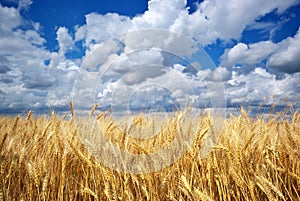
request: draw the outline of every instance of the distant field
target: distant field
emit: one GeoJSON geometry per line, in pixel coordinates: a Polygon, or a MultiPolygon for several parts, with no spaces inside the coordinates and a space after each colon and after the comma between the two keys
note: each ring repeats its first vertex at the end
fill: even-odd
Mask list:
{"type": "Polygon", "coordinates": [[[232,115],[226,119],[213,120],[207,113],[190,119],[186,112],[164,118],[146,115],[140,115],[123,119],[123,121],[117,122],[107,113],[95,114],[85,118],[74,118],[66,119],[53,114],[49,117],[32,117],[30,111],[26,117],[17,116],[11,117],[0,117],[0,200],[175,200],[300,200],[300,116],[299,112],[293,112],[291,118],[282,118],[280,113],[263,119],[248,116],[242,108],[240,115],[232,115]],[[105,152],[97,146],[102,146],[100,141],[92,145],[96,151],[91,155],[87,144],[83,142],[85,137],[89,139],[97,138],[100,132],[115,146],[122,150],[140,155],[154,153],[167,146],[181,133],[190,136],[194,136],[194,140],[189,148],[180,158],[170,165],[154,172],[132,174],[106,167],[98,160],[98,156],[105,156],[105,152]],[[221,124],[214,126],[217,120],[221,124]],[[145,135],[153,135],[148,139],[145,135]],[[134,135],[141,138],[135,140],[134,135]]]}

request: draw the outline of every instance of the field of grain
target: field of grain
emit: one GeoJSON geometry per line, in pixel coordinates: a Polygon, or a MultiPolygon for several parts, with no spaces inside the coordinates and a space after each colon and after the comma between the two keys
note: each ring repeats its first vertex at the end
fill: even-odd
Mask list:
{"type": "Polygon", "coordinates": [[[86,118],[64,118],[57,115],[53,112],[50,117],[36,117],[29,112],[27,116],[0,117],[0,200],[139,200],[275,200],[300,200],[300,114],[294,111],[291,118],[281,118],[280,114],[265,119],[249,117],[245,111],[241,109],[241,115],[231,117],[222,121],[222,126],[215,127],[209,114],[203,114],[193,118],[187,118],[185,113],[178,113],[177,115],[160,120],[144,115],[140,115],[128,120],[131,124],[123,125],[112,118],[109,113],[92,114],[86,118]],[[158,171],[135,174],[124,171],[120,171],[104,166],[97,158],[97,154],[105,156],[105,152],[90,154],[87,144],[82,143],[85,135],[89,137],[98,135],[100,131],[115,146],[123,150],[137,154],[147,154],[157,151],[162,147],[167,146],[181,132],[194,136],[194,140],[188,150],[177,160],[169,166],[165,167],[158,171]],[[141,134],[159,132],[151,139],[136,139],[126,134],[130,132],[141,134]]]}

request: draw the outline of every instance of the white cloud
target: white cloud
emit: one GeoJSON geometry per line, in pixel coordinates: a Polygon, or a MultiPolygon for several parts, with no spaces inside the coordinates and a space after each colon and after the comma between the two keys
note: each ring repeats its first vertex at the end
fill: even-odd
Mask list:
{"type": "Polygon", "coordinates": [[[18,27],[20,24],[22,19],[17,9],[13,8],[4,7],[0,6],[0,22],[1,26],[0,28],[0,32],[2,36],[6,36],[10,33],[12,29],[18,27]]]}
{"type": "MultiPolygon", "coordinates": [[[[95,98],[96,98],[98,94],[96,92],[97,87],[104,87],[102,85],[98,86],[99,76],[100,75],[96,72],[88,72],[85,68],[81,68],[79,73],[77,74],[76,79],[74,83],[74,87],[71,94],[72,99],[74,106],[75,109],[90,109],[95,103],[95,98]]],[[[51,105],[52,101],[49,101],[48,105],[51,105]]],[[[105,101],[104,99],[100,99],[101,101],[105,101]]],[[[105,104],[103,104],[99,106],[103,106],[105,104]]],[[[55,98],[54,101],[56,100],[55,98]]]]}
{"type": "Polygon", "coordinates": [[[186,35],[187,37],[194,38],[202,45],[205,45],[213,43],[218,37],[218,34],[216,30],[212,29],[212,27],[210,27],[210,22],[205,16],[202,11],[198,10],[192,14],[188,14],[188,11],[181,11],[178,17],[170,27],[170,30],[179,33],[186,35]]]}
{"type": "MultiPolygon", "coordinates": [[[[130,53],[131,54],[124,54],[124,53],[119,56],[115,57],[113,61],[108,61],[108,62],[104,64],[104,69],[101,65],[100,71],[101,75],[105,77],[114,77],[114,79],[118,79],[124,76],[128,81],[134,77],[138,80],[142,79],[145,79],[141,77],[147,77],[147,75],[142,75],[143,73],[138,69],[144,69],[145,71],[149,71],[146,69],[155,69],[159,71],[160,71],[157,67],[163,66],[162,65],[163,61],[163,57],[160,50],[156,49],[151,49],[147,50],[142,50],[130,53]]],[[[132,79],[129,83],[134,84],[134,83],[132,79]]],[[[155,72],[152,73],[156,74],[155,72]]]]}
{"type": "Polygon", "coordinates": [[[113,40],[108,40],[104,43],[98,44],[91,46],[90,51],[88,51],[87,50],[86,55],[82,62],[82,67],[87,68],[94,69],[98,67],[100,66],[98,65],[104,64],[108,59],[110,55],[116,54],[119,50],[120,47],[119,46],[118,42],[113,40]]]}
{"type": "MultiPolygon", "coordinates": [[[[300,2],[296,0],[279,1],[281,0],[267,1],[254,0],[248,1],[226,0],[212,0],[199,3],[198,9],[190,15],[185,7],[187,1],[177,0],[153,0],[148,2],[148,11],[132,18],[110,13],[103,15],[95,13],[90,13],[85,16],[86,20],[85,24],[75,26],[74,30],[70,30],[65,27],[59,27],[56,33],[59,50],[55,52],[48,51],[45,46],[46,42],[40,33],[40,24],[23,19],[19,11],[30,8],[32,0],[22,0],[17,3],[18,8],[9,8],[0,6],[0,82],[1,108],[16,108],[66,106],[72,97],[77,108],[90,108],[97,100],[103,108],[112,103],[117,107],[124,109],[130,97],[135,98],[130,103],[139,104],[144,107],[150,108],[158,103],[167,105],[191,103],[195,106],[208,106],[212,104],[220,105],[224,95],[222,84],[226,85],[226,95],[230,103],[238,103],[251,100],[255,102],[263,101],[265,96],[296,97],[300,93],[299,80],[299,65],[300,46],[299,31],[294,37],[288,38],[277,44],[268,41],[264,41],[248,45],[240,42],[230,49],[225,51],[221,59],[221,67],[214,69],[192,69],[182,61],[195,53],[200,50],[198,44],[203,46],[214,43],[217,39],[225,43],[232,39],[239,40],[243,31],[248,27],[258,29],[260,25],[255,24],[255,20],[274,10],[281,13],[291,6],[300,2]],[[227,68],[238,64],[246,66],[257,66],[267,59],[269,68],[294,74],[283,74],[282,79],[276,79],[275,75],[260,68],[256,68],[246,73],[244,69],[239,71],[233,68],[227,68]],[[66,55],[80,43],[86,48],[85,56],[77,60],[69,60],[66,55]],[[124,34],[116,40],[108,40],[115,37],[124,34]],[[46,68],[45,60],[50,63],[46,68]],[[167,30],[174,31],[172,35],[167,30]]],[[[200,61],[188,60],[190,62],[201,65],[200,61]]],[[[270,30],[274,28],[270,23],[270,30]]]]}
{"type": "Polygon", "coordinates": [[[197,10],[193,13],[189,15],[187,7],[185,9],[186,1],[178,0],[174,1],[166,0],[153,0],[148,2],[148,10],[144,13],[138,16],[131,18],[125,16],[121,16],[115,13],[109,13],[105,15],[101,15],[96,13],[91,13],[86,15],[86,24],[76,28],[75,37],[76,41],[84,40],[86,47],[90,47],[91,44],[100,43],[108,39],[130,31],[153,28],[158,28],[165,29],[186,35],[187,37],[196,39],[200,44],[205,45],[215,42],[218,38],[227,41],[234,39],[239,40],[244,29],[249,25],[253,24],[255,20],[274,10],[281,13],[291,6],[300,3],[296,0],[290,0],[284,1],[278,0],[270,1],[250,0],[252,1],[226,0],[221,0],[205,1],[200,3],[197,10]]]}
{"type": "Polygon", "coordinates": [[[124,49],[124,53],[131,53],[129,52],[142,49],[157,48],[179,56],[189,56],[194,53],[198,50],[197,44],[192,39],[188,38],[183,35],[173,32],[168,31],[164,29],[143,29],[136,31],[132,31],[120,36],[121,39],[125,45],[124,49]]]}
{"type": "Polygon", "coordinates": [[[24,10],[28,10],[33,2],[32,0],[3,0],[4,3],[7,2],[15,6],[19,11],[24,10]]]}
{"type": "Polygon", "coordinates": [[[165,73],[160,66],[146,66],[148,67],[140,68],[133,70],[125,74],[122,78],[122,82],[127,85],[130,85],[139,84],[146,81],[148,79],[152,79],[156,77],[162,76],[165,73]]]}
{"type": "Polygon", "coordinates": [[[101,15],[96,13],[90,13],[85,16],[86,18],[86,24],[80,27],[76,27],[76,32],[75,37],[77,42],[78,41],[84,39],[85,43],[85,46],[89,48],[92,45],[96,43],[100,43],[104,41],[113,37],[115,37],[122,33],[127,32],[129,27],[131,26],[130,19],[130,18],[125,16],[121,16],[115,13],[109,13],[105,15],[101,15]]]}
{"type": "Polygon", "coordinates": [[[19,0],[18,5],[18,9],[20,10],[25,9],[23,10],[28,10],[31,5],[33,2],[32,0],[19,0]]]}
{"type": "Polygon", "coordinates": [[[26,22],[29,28],[26,30],[22,29],[24,22],[17,8],[9,8],[0,6],[0,32],[1,36],[0,40],[1,70],[0,82],[1,90],[5,92],[5,96],[1,99],[1,103],[0,105],[1,109],[6,108],[12,108],[16,110],[20,107],[26,108],[38,106],[34,103],[40,102],[43,105],[46,93],[45,90],[52,86],[53,78],[44,71],[42,70],[44,66],[43,62],[49,57],[49,52],[42,47],[45,41],[38,32],[38,27],[36,23],[26,22]]]}
{"type": "MultiPolygon", "coordinates": [[[[37,47],[43,45],[45,41],[39,34],[36,30],[31,29],[24,31],[20,28],[23,24],[22,18],[18,10],[14,8],[9,8],[0,6],[0,36],[0,55],[4,55],[9,62],[15,66],[22,66],[28,64],[33,64],[40,65],[43,60],[47,58],[49,54],[45,49],[37,47]]],[[[37,25],[32,24],[34,28],[37,25]]]]}
{"type": "Polygon", "coordinates": [[[185,34],[189,37],[194,37],[203,45],[211,44],[217,39],[228,41],[232,39],[239,40],[244,29],[249,25],[253,24],[256,19],[276,9],[278,13],[281,13],[291,6],[300,3],[296,0],[282,1],[278,0],[272,1],[268,1],[252,0],[248,1],[230,0],[213,0],[211,1],[204,1],[199,4],[197,10],[192,14],[188,14],[187,10],[182,10],[174,23],[170,26],[170,30],[185,34]]]}
{"type": "Polygon", "coordinates": [[[75,40],[74,40],[75,42],[80,41],[85,39],[86,35],[86,30],[87,32],[86,26],[75,26],[75,40]]]}
{"type": "Polygon", "coordinates": [[[15,8],[9,8],[0,6],[0,32],[1,36],[0,41],[0,85],[2,94],[6,94],[1,99],[0,109],[9,108],[16,110],[23,109],[32,109],[47,106],[63,105],[68,103],[71,98],[71,93],[79,66],[72,61],[66,59],[63,54],[72,49],[74,45],[73,39],[66,28],[62,27],[57,30],[57,38],[59,45],[59,52],[49,52],[44,46],[46,41],[39,32],[40,25],[31,21],[27,21],[20,16],[21,9],[25,9],[29,7],[31,1],[19,1],[19,9],[15,8]],[[47,59],[51,62],[47,68],[44,63],[47,59]]]}
{"type": "Polygon", "coordinates": [[[219,67],[213,71],[210,76],[209,76],[211,80],[215,82],[219,82],[222,81],[220,82],[226,81],[230,79],[231,79],[232,73],[232,72],[224,67],[219,67]]]}
{"type": "Polygon", "coordinates": [[[268,66],[273,69],[276,70],[289,73],[300,72],[300,56],[299,58],[300,52],[300,29],[299,27],[298,31],[294,37],[290,37],[284,40],[278,44],[278,51],[272,55],[271,56],[268,61],[268,66]]]}
{"type": "Polygon", "coordinates": [[[275,51],[276,51],[277,45],[270,41],[263,41],[257,43],[246,45],[248,44],[243,43],[239,43],[230,49],[225,50],[224,54],[221,57],[221,65],[228,66],[233,66],[238,64],[241,65],[249,65],[253,66],[260,63],[275,51]]]}
{"type": "Polygon", "coordinates": [[[177,18],[179,14],[182,10],[185,10],[186,0],[175,0],[171,1],[167,0],[153,0],[148,2],[148,9],[143,15],[133,18],[132,22],[135,29],[148,28],[167,28],[174,23],[174,22],[177,18]]]}
{"type": "Polygon", "coordinates": [[[130,53],[126,55],[132,67],[147,65],[162,65],[163,61],[163,57],[160,49],[152,48],[151,49],[141,50],[131,53],[130,53]]]}
{"type": "MultiPolygon", "coordinates": [[[[270,97],[277,96],[281,101],[285,98],[289,98],[289,101],[296,101],[290,99],[299,99],[300,88],[299,81],[300,77],[300,73],[298,73],[291,75],[286,74],[282,79],[276,79],[276,75],[266,72],[266,70],[261,68],[257,68],[248,74],[242,74],[234,72],[233,73],[232,79],[227,81],[226,90],[226,95],[231,104],[239,103],[250,103],[259,104],[264,102],[266,97],[270,97]]],[[[270,105],[272,100],[267,100],[270,101],[265,103],[270,105]]],[[[283,100],[281,103],[279,102],[278,104],[284,104],[283,100]]]]}
{"type": "Polygon", "coordinates": [[[296,0],[281,1],[281,0],[268,1],[252,0],[248,1],[232,0],[213,0],[211,1],[205,1],[200,4],[200,9],[205,17],[209,22],[209,28],[217,32],[220,38],[226,40],[235,39],[239,39],[243,31],[247,25],[253,23],[255,19],[268,13],[275,9],[279,12],[282,12],[291,6],[300,3],[296,0]]]}
{"type": "Polygon", "coordinates": [[[225,98],[223,85],[218,78],[215,78],[217,74],[224,78],[229,79],[231,72],[221,67],[215,71],[207,70],[197,72],[203,75],[201,79],[197,76],[193,76],[183,72],[184,67],[180,67],[178,63],[173,67],[169,66],[149,66],[139,67],[123,75],[121,75],[114,81],[102,79],[98,84],[98,98],[97,100],[100,105],[108,107],[112,106],[113,110],[116,109],[128,110],[132,105],[131,104],[135,103],[136,107],[141,106],[153,109],[159,105],[155,105],[159,103],[160,107],[168,107],[168,104],[174,105],[178,104],[184,107],[187,103],[195,107],[216,105],[225,106],[222,102],[225,98]]]}
{"type": "Polygon", "coordinates": [[[63,54],[65,54],[67,50],[72,50],[74,43],[73,39],[70,35],[68,29],[65,27],[59,27],[56,33],[57,34],[57,38],[56,38],[58,42],[59,46],[59,51],[63,54]]]}
{"type": "Polygon", "coordinates": [[[33,45],[40,45],[40,46],[44,44],[47,41],[39,35],[35,30],[28,30],[26,31],[24,32],[26,33],[21,33],[24,35],[24,39],[28,41],[33,45]]]}
{"type": "Polygon", "coordinates": [[[221,65],[228,66],[233,66],[237,65],[246,66],[253,66],[260,65],[265,60],[267,60],[267,65],[271,71],[279,71],[289,73],[294,73],[300,71],[300,32],[300,28],[294,37],[289,37],[277,43],[274,43],[270,41],[263,41],[256,43],[251,44],[239,43],[230,49],[226,49],[221,57],[221,65]]]}

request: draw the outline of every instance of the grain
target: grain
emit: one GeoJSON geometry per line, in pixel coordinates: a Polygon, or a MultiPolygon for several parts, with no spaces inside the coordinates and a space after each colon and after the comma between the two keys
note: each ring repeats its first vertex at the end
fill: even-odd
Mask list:
{"type": "MultiPolygon", "coordinates": [[[[250,117],[243,108],[240,115],[232,115],[228,118],[219,120],[223,122],[222,127],[217,127],[209,114],[201,114],[195,117],[187,116],[191,113],[186,111],[163,117],[140,114],[134,117],[127,117],[119,122],[105,112],[96,115],[97,104],[93,107],[87,118],[78,118],[74,121],[75,115],[73,106],[70,101],[71,120],[61,117],[53,112],[47,117],[36,117],[30,110],[25,118],[20,116],[10,117],[0,117],[0,200],[84,200],[233,200],[299,200],[300,190],[300,135],[300,115],[296,110],[289,119],[271,116],[268,118],[250,117]],[[92,136],[90,141],[93,145],[97,154],[112,157],[104,152],[99,153],[101,142],[97,137],[101,134],[121,150],[138,154],[152,154],[168,146],[175,140],[182,140],[176,136],[183,133],[188,136],[195,136],[194,141],[185,153],[170,165],[154,172],[132,174],[111,169],[103,165],[87,147],[83,139],[92,136]],[[133,136],[142,136],[143,132],[150,133],[154,137],[147,139],[138,139],[133,136]],[[119,125],[126,125],[123,129],[119,125]],[[97,121],[96,125],[90,123],[97,121]]],[[[164,160],[166,156],[161,156],[160,160],[164,160]]]]}

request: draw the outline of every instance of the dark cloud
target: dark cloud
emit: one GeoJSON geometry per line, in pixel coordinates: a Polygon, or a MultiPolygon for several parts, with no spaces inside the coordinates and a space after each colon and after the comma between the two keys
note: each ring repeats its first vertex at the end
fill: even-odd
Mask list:
{"type": "Polygon", "coordinates": [[[274,64],[269,64],[269,68],[272,70],[277,71],[291,74],[292,73],[300,72],[300,58],[299,56],[293,60],[287,61],[283,64],[279,64],[273,63],[274,64]]]}
{"type": "Polygon", "coordinates": [[[4,83],[9,84],[14,82],[14,79],[10,77],[4,76],[0,76],[0,82],[4,83]]]}
{"type": "Polygon", "coordinates": [[[4,74],[11,70],[9,66],[9,62],[6,58],[6,57],[0,55],[0,74],[4,74]]]}
{"type": "Polygon", "coordinates": [[[7,94],[6,92],[0,89],[0,95],[7,94]]]}
{"type": "Polygon", "coordinates": [[[123,78],[124,83],[128,85],[139,84],[143,82],[147,79],[153,78],[164,75],[165,73],[165,71],[159,66],[147,66],[149,67],[141,68],[126,74],[123,78]]]}
{"type": "Polygon", "coordinates": [[[30,89],[47,89],[51,87],[53,83],[52,81],[48,80],[41,81],[35,80],[29,80],[25,82],[24,87],[30,89]]]}
{"type": "Polygon", "coordinates": [[[37,72],[27,72],[27,75],[24,75],[23,73],[22,82],[23,84],[24,82],[24,87],[28,89],[48,89],[53,85],[54,81],[55,80],[50,78],[52,77],[45,75],[43,75],[42,72],[41,72],[35,71],[37,72]]]}
{"type": "Polygon", "coordinates": [[[11,70],[7,65],[0,64],[0,74],[4,74],[11,70]]]}

